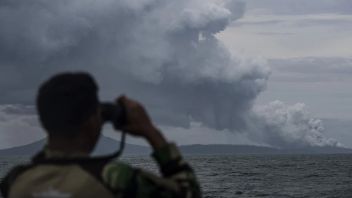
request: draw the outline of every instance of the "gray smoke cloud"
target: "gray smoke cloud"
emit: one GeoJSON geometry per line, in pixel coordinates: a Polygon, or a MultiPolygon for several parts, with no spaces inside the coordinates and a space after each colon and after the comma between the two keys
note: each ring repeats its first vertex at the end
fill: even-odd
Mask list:
{"type": "Polygon", "coordinates": [[[286,124],[294,127],[306,123],[307,119],[276,123],[270,120],[277,112],[268,110],[266,114],[253,110],[253,104],[258,95],[265,89],[270,73],[265,60],[254,58],[247,58],[234,55],[217,39],[216,34],[224,30],[229,25],[244,14],[245,3],[237,1],[220,1],[182,0],[178,1],[136,0],[111,1],[75,0],[52,1],[40,0],[3,0],[0,4],[0,79],[1,103],[24,103],[33,104],[36,89],[40,82],[56,72],[71,70],[82,70],[91,72],[97,79],[101,88],[101,99],[112,99],[122,92],[144,102],[158,123],[165,126],[190,127],[190,122],[195,121],[213,129],[252,134],[253,139],[275,146],[283,147],[318,145],[337,145],[323,139],[322,130],[308,127],[294,130],[286,128],[286,124]],[[285,135],[292,133],[304,133],[298,137],[285,135]]]}
{"type": "Polygon", "coordinates": [[[343,145],[334,139],[324,137],[324,127],[322,120],[312,117],[306,109],[305,104],[299,103],[290,106],[280,101],[274,101],[266,105],[254,108],[252,116],[249,121],[251,130],[253,137],[259,139],[264,142],[266,142],[270,145],[274,145],[278,147],[300,148],[310,146],[326,146],[341,147],[343,145]],[[264,135],[262,131],[265,131],[264,135]]]}

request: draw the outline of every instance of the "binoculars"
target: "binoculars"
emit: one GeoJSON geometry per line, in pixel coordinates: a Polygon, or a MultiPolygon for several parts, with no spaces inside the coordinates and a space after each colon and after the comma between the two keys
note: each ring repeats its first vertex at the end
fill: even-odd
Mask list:
{"type": "Polygon", "coordinates": [[[126,115],[126,111],[125,107],[121,104],[111,103],[101,103],[101,112],[102,118],[104,122],[110,122],[112,123],[114,128],[116,129],[120,129],[124,126],[126,125],[127,120],[126,115]]]}

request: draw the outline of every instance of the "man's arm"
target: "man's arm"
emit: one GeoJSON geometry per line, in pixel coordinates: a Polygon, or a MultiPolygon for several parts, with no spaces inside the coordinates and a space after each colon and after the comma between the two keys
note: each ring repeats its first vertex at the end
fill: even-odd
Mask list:
{"type": "Polygon", "coordinates": [[[154,151],[152,156],[158,164],[163,177],[157,176],[142,170],[132,168],[131,166],[125,164],[117,163],[109,164],[104,168],[103,175],[104,182],[113,189],[119,192],[123,192],[126,197],[189,197],[187,198],[201,197],[200,188],[193,170],[184,160],[175,144],[169,144],[165,139],[161,132],[153,125],[147,113],[142,105],[124,96],[119,98],[117,102],[121,104],[126,108],[127,118],[127,123],[123,130],[134,136],[140,136],[145,138],[153,148],[154,151]]]}
{"type": "Polygon", "coordinates": [[[133,168],[129,165],[116,162],[108,165],[104,168],[103,177],[104,182],[111,188],[115,190],[117,195],[121,195],[124,197],[158,197],[165,198],[178,197],[197,198],[201,197],[200,188],[195,175],[192,169],[182,158],[177,148],[174,144],[168,144],[154,151],[152,155],[159,165],[162,175],[162,177],[153,174],[142,170],[133,168]]]}

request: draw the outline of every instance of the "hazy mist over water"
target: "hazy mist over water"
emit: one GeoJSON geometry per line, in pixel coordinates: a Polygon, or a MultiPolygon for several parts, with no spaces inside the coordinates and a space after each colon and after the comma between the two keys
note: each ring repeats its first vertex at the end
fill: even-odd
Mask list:
{"type": "MultiPolygon", "coordinates": [[[[352,155],[249,155],[227,156],[186,156],[187,159],[195,169],[203,191],[203,197],[208,198],[257,197],[271,197],[275,198],[286,197],[298,198],[309,197],[314,197],[329,198],[334,197],[343,198],[352,197],[352,155]]],[[[157,169],[156,165],[150,158],[143,156],[126,156],[121,160],[148,170],[157,173],[157,169]]],[[[12,166],[17,163],[27,161],[23,158],[0,158],[0,178],[12,166]]]]}

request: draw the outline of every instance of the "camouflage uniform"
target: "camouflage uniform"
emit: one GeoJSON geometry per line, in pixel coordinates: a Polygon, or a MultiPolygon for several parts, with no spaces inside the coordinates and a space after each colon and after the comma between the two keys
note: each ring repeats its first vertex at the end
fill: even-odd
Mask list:
{"type": "Polygon", "coordinates": [[[48,198],[85,197],[158,197],[162,198],[181,197],[193,198],[201,196],[199,185],[192,169],[182,158],[177,148],[174,144],[169,144],[155,151],[152,155],[158,164],[162,173],[162,177],[134,168],[127,164],[115,161],[111,158],[107,157],[95,158],[83,157],[77,158],[75,154],[68,156],[58,154],[47,150],[34,157],[31,164],[14,168],[1,183],[1,191],[4,197],[22,198],[26,197],[44,197],[48,198]]]}

